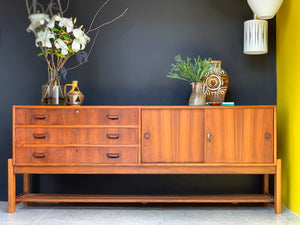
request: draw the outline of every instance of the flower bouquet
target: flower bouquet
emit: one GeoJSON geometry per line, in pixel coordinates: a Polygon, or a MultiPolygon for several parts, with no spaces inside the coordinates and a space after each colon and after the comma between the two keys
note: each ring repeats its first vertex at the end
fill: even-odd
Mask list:
{"type": "Polygon", "coordinates": [[[41,52],[37,55],[44,58],[48,67],[48,81],[46,85],[43,85],[42,92],[42,104],[52,104],[56,105],[60,104],[64,104],[63,93],[63,89],[60,82],[61,77],[66,78],[67,71],[64,67],[66,63],[72,56],[77,55],[77,57],[79,64],[69,69],[73,69],[87,62],[88,58],[99,32],[99,29],[104,26],[113,22],[121,17],[126,13],[127,9],[117,17],[99,26],[93,28],[93,24],[98,14],[109,1],[110,0],[106,0],[96,13],[87,31],[86,32],[82,25],[78,27],[76,23],[78,19],[74,18],[67,18],[63,16],[69,5],[69,0],[66,5],[66,10],[62,10],[62,6],[60,0],[55,1],[51,0],[45,11],[42,4],[38,4],[37,0],[32,1],[30,5],[28,0],[26,0],[26,4],[30,22],[31,22],[27,30],[29,32],[33,32],[35,36],[35,45],[41,49],[41,52]],[[91,39],[87,34],[93,31],[97,31],[91,48],[90,49],[89,53],[83,51],[91,39]],[[54,14],[55,9],[59,10],[54,14]],[[37,9],[40,7],[41,12],[37,9]]]}

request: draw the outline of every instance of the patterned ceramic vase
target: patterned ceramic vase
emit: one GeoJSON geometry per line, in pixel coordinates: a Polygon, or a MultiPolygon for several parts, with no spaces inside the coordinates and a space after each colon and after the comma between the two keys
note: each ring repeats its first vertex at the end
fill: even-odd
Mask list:
{"type": "Polygon", "coordinates": [[[225,98],[226,93],[228,89],[229,81],[227,73],[222,69],[222,61],[220,60],[212,60],[212,62],[211,62],[214,66],[212,70],[208,73],[205,76],[204,81],[206,88],[207,86],[206,97],[206,102],[211,105],[221,105],[225,98]]]}

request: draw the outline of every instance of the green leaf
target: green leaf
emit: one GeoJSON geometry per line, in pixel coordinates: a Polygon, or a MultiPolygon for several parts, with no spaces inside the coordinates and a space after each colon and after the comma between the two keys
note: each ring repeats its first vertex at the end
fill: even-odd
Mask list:
{"type": "Polygon", "coordinates": [[[70,44],[68,47],[68,51],[74,54],[74,52],[70,44]]]}
{"type": "Polygon", "coordinates": [[[66,58],[66,56],[61,54],[57,52],[54,53],[57,57],[66,58]]]}
{"type": "Polygon", "coordinates": [[[37,56],[41,56],[45,54],[46,53],[42,52],[37,55],[37,56]]]}
{"type": "Polygon", "coordinates": [[[67,41],[70,41],[70,38],[69,34],[65,33],[63,34],[61,34],[60,37],[67,41]]]}
{"type": "Polygon", "coordinates": [[[50,29],[54,32],[57,32],[60,31],[56,28],[55,28],[50,29]]]}
{"type": "Polygon", "coordinates": [[[176,63],[171,65],[171,70],[167,76],[168,77],[174,79],[184,80],[190,82],[199,82],[203,77],[211,68],[212,67],[211,62],[211,58],[202,60],[200,56],[199,56],[192,61],[192,59],[188,57],[184,61],[179,54],[174,59],[176,63]]]}

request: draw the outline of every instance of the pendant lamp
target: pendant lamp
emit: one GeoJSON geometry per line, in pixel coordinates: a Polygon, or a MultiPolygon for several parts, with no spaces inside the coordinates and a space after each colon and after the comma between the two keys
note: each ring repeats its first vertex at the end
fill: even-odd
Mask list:
{"type": "Polygon", "coordinates": [[[244,23],[244,54],[255,55],[266,54],[268,51],[268,23],[265,19],[272,19],[276,14],[282,4],[283,0],[247,0],[250,7],[254,14],[254,20],[249,20],[244,23]]]}
{"type": "Polygon", "coordinates": [[[249,20],[245,22],[244,23],[244,54],[253,55],[259,55],[268,53],[268,22],[265,20],[252,19],[254,20],[249,20]]]}
{"type": "Polygon", "coordinates": [[[258,19],[271,19],[275,16],[281,5],[283,1],[284,0],[247,0],[248,3],[251,9],[258,19]]]}

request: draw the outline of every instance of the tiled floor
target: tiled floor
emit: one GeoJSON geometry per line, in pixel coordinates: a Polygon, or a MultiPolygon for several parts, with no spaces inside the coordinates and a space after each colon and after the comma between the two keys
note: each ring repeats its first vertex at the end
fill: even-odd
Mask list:
{"type": "Polygon", "coordinates": [[[7,202],[0,202],[0,225],[89,225],[93,224],[98,225],[285,225],[287,224],[300,225],[300,217],[294,214],[290,211],[284,208],[281,215],[275,214],[271,205],[266,207],[258,205],[173,205],[155,205],[151,204],[147,205],[134,204],[130,205],[109,205],[105,204],[91,205],[78,204],[72,205],[35,205],[27,206],[19,204],[15,213],[11,214],[7,214],[7,202]]]}

